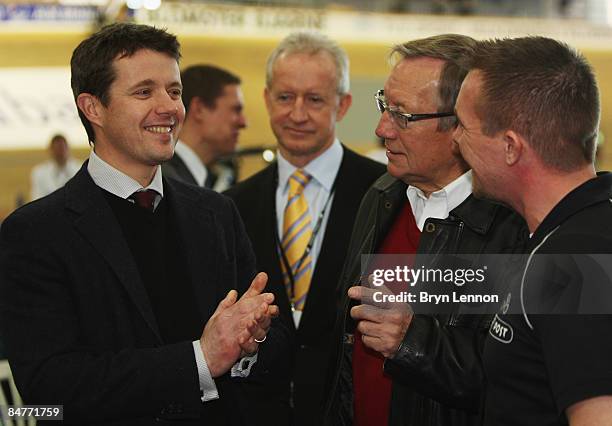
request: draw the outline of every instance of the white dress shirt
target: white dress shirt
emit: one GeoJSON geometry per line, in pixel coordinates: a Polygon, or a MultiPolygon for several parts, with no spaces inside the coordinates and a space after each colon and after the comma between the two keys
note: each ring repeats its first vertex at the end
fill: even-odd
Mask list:
{"type": "Polygon", "coordinates": [[[163,196],[163,188],[161,166],[157,166],[156,171],[151,183],[145,188],[136,180],[115,168],[103,160],[92,150],[90,153],[87,169],[95,184],[99,187],[123,199],[134,202],[130,197],[133,193],[150,189],[155,191],[157,194],[154,201],[154,210],[158,206],[163,196]]]}
{"type": "Polygon", "coordinates": [[[178,141],[175,147],[175,155],[178,155],[194,178],[197,183],[200,187],[204,187],[208,173],[207,169],[193,149],[179,140],[178,141]]]}
{"type": "Polygon", "coordinates": [[[66,182],[76,174],[81,167],[81,163],[73,158],[69,158],[64,166],[60,167],[55,161],[50,160],[36,166],[32,169],[31,176],[31,201],[43,197],[64,186],[66,182]]]}
{"type": "Polygon", "coordinates": [[[459,206],[472,192],[472,174],[470,170],[459,177],[440,190],[433,192],[427,198],[421,189],[409,185],[406,192],[418,229],[422,231],[426,220],[430,218],[446,219],[449,215],[450,211],[459,206]]]}
{"type": "MultiPolygon", "coordinates": [[[[323,209],[329,198],[325,212],[323,216],[319,230],[314,240],[310,255],[315,268],[322,244],[333,201],[332,189],[343,157],[343,149],[337,138],[329,148],[301,169],[313,177],[303,191],[307,202],[311,219],[311,228],[314,228],[323,209]]],[[[284,211],[287,203],[290,177],[297,168],[289,162],[278,151],[278,184],[276,192],[276,213],[279,238],[282,238],[283,230],[284,211]]],[[[299,324],[301,311],[294,311],[294,321],[297,328],[299,324]]]]}
{"type": "MultiPolygon", "coordinates": [[[[175,147],[175,155],[178,155],[185,164],[187,168],[194,178],[196,182],[200,187],[204,187],[209,174],[208,168],[204,164],[192,148],[179,140],[175,147]]],[[[234,182],[235,172],[228,167],[222,167],[218,164],[216,168],[217,175],[216,180],[211,189],[217,192],[222,192],[230,188],[234,182]]]]}

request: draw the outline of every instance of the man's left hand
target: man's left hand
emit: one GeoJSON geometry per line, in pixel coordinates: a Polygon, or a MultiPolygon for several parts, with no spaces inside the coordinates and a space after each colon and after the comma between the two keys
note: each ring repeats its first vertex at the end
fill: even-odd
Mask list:
{"type": "Polygon", "coordinates": [[[272,319],[279,315],[279,308],[275,305],[262,305],[255,311],[249,319],[244,322],[244,330],[238,339],[241,349],[241,357],[252,355],[258,351],[259,343],[263,343],[270,328],[272,319]]]}

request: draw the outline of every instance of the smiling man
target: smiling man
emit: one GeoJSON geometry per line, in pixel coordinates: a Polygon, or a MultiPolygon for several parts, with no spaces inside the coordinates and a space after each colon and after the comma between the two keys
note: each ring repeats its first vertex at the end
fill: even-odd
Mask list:
{"type": "Polygon", "coordinates": [[[79,113],[93,147],[88,161],[64,188],[16,211],[4,222],[0,236],[0,311],[6,348],[19,390],[27,404],[63,405],[65,421],[72,424],[150,425],[154,424],[246,424],[244,400],[232,399],[233,390],[241,378],[257,376],[257,370],[269,370],[265,362],[279,335],[270,329],[271,317],[278,313],[271,293],[261,293],[266,283],[265,273],[254,278],[254,257],[235,206],[224,196],[163,178],[160,164],[171,157],[184,117],[178,61],[180,56],[177,38],[165,31],[142,25],[117,24],[106,27],[82,42],[75,50],[71,59],[72,87],[79,113]],[[268,343],[255,355],[269,330],[268,343]],[[234,365],[243,355],[252,355],[234,365]],[[244,293],[238,301],[237,291],[244,293]]]}
{"type": "Polygon", "coordinates": [[[268,386],[264,391],[272,395],[262,398],[261,409],[265,421],[267,400],[279,401],[283,406],[268,409],[291,416],[290,405],[294,407],[293,420],[296,425],[315,425],[322,402],[324,375],[328,365],[330,344],[337,303],[336,288],[351,229],[361,198],[367,189],[384,171],[384,166],[357,154],[340,144],[336,136],[336,125],[346,114],[351,104],[348,56],[336,43],[317,33],[295,33],[282,40],[268,58],[264,96],[272,130],[278,143],[278,161],[228,192],[236,203],[254,247],[259,269],[268,273],[284,321],[293,332],[297,342],[294,372],[283,384],[268,386]]]}
{"type": "Polygon", "coordinates": [[[407,42],[394,47],[391,52],[395,63],[383,89],[375,94],[375,104],[381,115],[376,131],[377,136],[384,138],[389,161],[386,173],[368,190],[359,209],[342,275],[341,289],[345,296],[336,330],[337,362],[329,388],[325,425],[392,426],[457,426],[478,425],[484,378],[480,357],[481,344],[491,319],[484,315],[466,315],[466,306],[454,303],[444,315],[412,314],[405,304],[389,309],[368,305],[364,300],[368,290],[367,273],[374,265],[385,262],[384,256],[373,256],[370,265],[362,265],[362,254],[386,255],[399,254],[408,259],[416,254],[426,262],[422,267],[439,268],[447,255],[471,253],[510,253],[525,235],[523,223],[518,216],[498,205],[475,199],[471,194],[471,172],[453,142],[455,100],[466,72],[460,62],[471,54],[475,41],[467,36],[447,34],[407,42]]]}

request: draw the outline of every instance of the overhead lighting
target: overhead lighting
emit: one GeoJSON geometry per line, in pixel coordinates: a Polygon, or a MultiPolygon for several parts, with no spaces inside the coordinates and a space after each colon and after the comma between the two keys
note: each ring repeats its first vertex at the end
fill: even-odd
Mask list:
{"type": "Polygon", "coordinates": [[[271,162],[274,160],[275,156],[274,152],[272,150],[268,149],[267,149],[263,151],[262,155],[263,159],[267,162],[271,162]]]}
{"type": "Polygon", "coordinates": [[[126,4],[128,8],[135,10],[140,9],[142,6],[143,8],[143,0],[126,0],[126,4]]]}
{"type": "Polygon", "coordinates": [[[143,5],[145,9],[150,10],[154,10],[158,9],[161,5],[161,0],[143,0],[143,5]]]}

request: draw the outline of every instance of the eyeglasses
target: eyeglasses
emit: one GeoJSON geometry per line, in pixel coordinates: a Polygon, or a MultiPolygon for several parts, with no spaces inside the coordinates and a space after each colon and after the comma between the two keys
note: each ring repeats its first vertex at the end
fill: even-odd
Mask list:
{"type": "Polygon", "coordinates": [[[391,107],[388,105],[384,96],[384,90],[380,88],[375,95],[376,105],[381,114],[387,111],[391,119],[399,128],[403,130],[407,129],[409,122],[454,116],[454,112],[431,113],[423,114],[418,114],[404,113],[400,111],[395,107],[391,107]]]}

